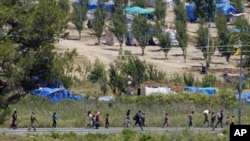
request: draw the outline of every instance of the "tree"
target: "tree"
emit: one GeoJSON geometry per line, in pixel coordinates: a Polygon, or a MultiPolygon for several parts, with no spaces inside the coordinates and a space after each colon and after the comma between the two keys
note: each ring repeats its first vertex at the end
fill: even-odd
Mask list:
{"type": "MultiPolygon", "coordinates": [[[[214,46],[209,46],[211,47],[207,48],[207,41],[208,43],[207,36],[208,36],[207,33],[207,29],[202,26],[204,25],[200,25],[200,26],[197,32],[196,43],[196,47],[201,50],[206,61],[206,66],[209,67],[211,59],[211,55],[213,54],[215,50],[214,46]]],[[[212,44],[213,43],[212,40],[209,40],[210,43],[208,44],[212,44]]]]}
{"type": "Polygon", "coordinates": [[[72,6],[73,7],[73,11],[71,16],[71,20],[72,22],[75,26],[79,34],[79,39],[81,39],[81,33],[83,29],[84,28],[83,23],[86,19],[87,8],[88,2],[85,0],[79,0],[79,2],[75,4],[74,2],[72,6]]]}
{"type": "Polygon", "coordinates": [[[194,2],[196,6],[195,11],[195,15],[197,15],[197,16],[200,20],[200,22],[204,22],[206,15],[205,16],[206,10],[206,2],[205,1],[207,0],[193,0],[193,2],[194,2]]]}
{"type": "Polygon", "coordinates": [[[123,0],[119,0],[115,2],[119,5],[121,6],[117,6],[115,11],[114,16],[112,20],[112,26],[110,28],[111,30],[114,34],[118,40],[120,45],[120,50],[122,50],[122,46],[124,41],[127,34],[127,27],[125,23],[126,18],[123,12],[123,3],[122,5],[123,0]]]}
{"type": "Polygon", "coordinates": [[[99,1],[98,4],[98,5],[94,13],[93,25],[93,29],[95,32],[95,34],[98,40],[97,44],[99,45],[100,44],[100,40],[102,36],[103,29],[105,25],[106,14],[104,4],[99,1]]]}
{"type": "Polygon", "coordinates": [[[147,19],[145,15],[140,15],[136,16],[133,20],[132,27],[133,27],[132,32],[133,35],[138,42],[140,47],[141,47],[142,51],[142,57],[144,54],[144,52],[149,39],[150,39],[150,35],[148,34],[148,30],[150,26],[148,23],[147,19]]]}
{"type": "Polygon", "coordinates": [[[146,6],[146,1],[144,0],[136,0],[133,2],[133,6],[137,6],[143,8],[147,7],[146,6]]]}
{"type": "Polygon", "coordinates": [[[244,9],[244,5],[242,0],[241,0],[231,0],[230,2],[235,8],[238,13],[243,13],[244,11],[243,7],[244,9]]]}
{"type": "Polygon", "coordinates": [[[185,7],[184,3],[180,2],[181,3],[176,3],[176,7],[174,8],[174,12],[176,16],[175,20],[176,30],[176,37],[179,43],[179,45],[182,49],[185,62],[186,61],[187,49],[188,39],[188,35],[186,31],[187,31],[187,19],[185,7]]]}
{"type": "Polygon", "coordinates": [[[163,33],[161,29],[160,30],[158,25],[157,39],[158,37],[159,42],[159,46],[160,46],[162,51],[164,52],[165,58],[166,60],[167,56],[167,55],[170,50],[172,46],[171,45],[171,41],[170,34],[167,32],[163,33]]]}
{"type": "Polygon", "coordinates": [[[228,46],[230,41],[230,33],[227,27],[227,20],[223,13],[219,14],[216,17],[215,23],[218,31],[217,32],[219,39],[219,43],[220,47],[218,48],[222,55],[226,57],[226,61],[229,62],[230,57],[233,53],[233,49],[234,50],[233,46],[228,46]]]}
{"type": "Polygon", "coordinates": [[[42,0],[37,3],[33,1],[26,1],[20,2],[3,0],[5,1],[0,1],[0,7],[1,11],[0,16],[0,31],[7,33],[0,35],[1,44],[0,45],[0,72],[1,70],[0,80],[6,81],[8,86],[3,90],[4,92],[0,94],[0,99],[6,101],[0,105],[2,110],[7,111],[8,105],[19,100],[23,95],[26,92],[37,87],[32,79],[35,76],[39,77],[40,79],[49,83],[53,83],[57,80],[63,80],[65,88],[71,85],[70,79],[71,75],[69,75],[72,70],[72,63],[77,51],[69,51],[59,54],[56,53],[54,44],[58,41],[59,35],[65,31],[68,21],[68,13],[61,6],[57,0],[42,0]],[[7,27],[9,28],[2,28],[7,27]]]}
{"type": "Polygon", "coordinates": [[[155,3],[155,12],[154,12],[156,17],[159,22],[160,20],[161,25],[164,25],[165,24],[166,12],[166,8],[164,0],[156,0],[155,3]]]}

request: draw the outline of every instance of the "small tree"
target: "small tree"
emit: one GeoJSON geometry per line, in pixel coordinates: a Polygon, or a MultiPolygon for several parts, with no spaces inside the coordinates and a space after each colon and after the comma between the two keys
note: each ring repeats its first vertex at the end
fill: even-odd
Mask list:
{"type": "Polygon", "coordinates": [[[120,50],[122,50],[122,46],[126,36],[127,32],[127,27],[125,23],[126,18],[124,14],[123,13],[122,0],[115,1],[119,4],[118,5],[117,8],[116,8],[114,16],[112,20],[112,26],[110,28],[111,30],[114,34],[118,40],[120,45],[120,50]]]}
{"type": "Polygon", "coordinates": [[[159,23],[157,23],[157,37],[159,41],[159,46],[160,46],[162,51],[164,52],[165,58],[166,60],[167,56],[167,55],[172,46],[171,45],[171,41],[170,34],[168,32],[164,33],[162,31],[160,27],[159,23]]]}
{"type": "Polygon", "coordinates": [[[187,49],[188,39],[188,35],[186,31],[187,31],[187,19],[185,7],[184,3],[180,2],[175,4],[177,5],[176,6],[174,10],[176,16],[175,20],[176,30],[177,32],[176,37],[179,43],[179,45],[182,49],[185,62],[186,61],[187,49]]]}
{"type": "Polygon", "coordinates": [[[137,6],[143,8],[147,7],[146,6],[146,1],[144,0],[136,0],[133,2],[133,6],[137,6]]]}
{"type": "Polygon", "coordinates": [[[161,25],[164,25],[165,23],[166,12],[166,8],[164,0],[156,0],[155,5],[155,12],[154,12],[156,17],[159,22],[160,20],[161,25]]]}
{"type": "Polygon", "coordinates": [[[93,25],[93,29],[95,32],[95,34],[98,40],[97,44],[99,45],[100,44],[100,40],[102,36],[103,29],[105,25],[106,14],[104,4],[100,2],[98,2],[98,6],[95,11],[94,14],[93,25]]]}
{"type": "MultiPolygon", "coordinates": [[[[207,44],[207,32],[206,28],[204,28],[201,24],[197,32],[196,43],[197,48],[201,50],[203,54],[204,59],[205,58],[209,58],[204,60],[206,60],[206,66],[209,67],[211,59],[211,55],[214,53],[215,49],[213,46],[210,46],[208,49],[207,44]]],[[[212,44],[212,40],[208,41],[211,43],[209,44],[212,44]]]]}
{"type": "Polygon", "coordinates": [[[89,76],[88,76],[90,81],[94,83],[98,81],[99,80],[103,79],[106,75],[106,72],[104,68],[104,64],[102,63],[98,60],[96,60],[90,72],[89,76]]]}
{"type": "Polygon", "coordinates": [[[83,23],[86,19],[86,16],[87,8],[85,4],[83,6],[83,1],[85,0],[80,0],[80,2],[76,4],[71,5],[73,6],[73,11],[71,16],[71,20],[72,22],[75,26],[79,34],[79,39],[81,39],[81,33],[83,29],[83,23]]]}
{"type": "Polygon", "coordinates": [[[145,15],[140,15],[136,16],[133,20],[133,23],[132,24],[133,28],[132,33],[137,41],[139,42],[139,46],[141,47],[142,51],[142,55],[143,57],[144,53],[147,43],[148,45],[148,40],[150,39],[150,35],[148,34],[148,30],[150,26],[148,23],[147,19],[145,15]]]}
{"type": "Polygon", "coordinates": [[[229,62],[229,59],[232,54],[233,54],[233,50],[234,50],[233,46],[226,46],[229,45],[230,36],[230,32],[228,30],[227,25],[227,21],[226,17],[222,14],[218,14],[215,21],[216,25],[218,31],[217,32],[219,39],[219,43],[220,47],[218,48],[222,55],[226,57],[226,61],[229,62]]]}
{"type": "Polygon", "coordinates": [[[194,2],[196,7],[195,10],[195,15],[197,15],[197,16],[200,20],[202,23],[205,19],[206,15],[205,16],[206,10],[206,0],[193,0],[193,2],[194,2]]]}

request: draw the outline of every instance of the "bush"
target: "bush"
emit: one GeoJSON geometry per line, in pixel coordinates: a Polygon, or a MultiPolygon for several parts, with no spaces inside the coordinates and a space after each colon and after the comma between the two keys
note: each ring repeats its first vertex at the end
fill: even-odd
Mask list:
{"type": "Polygon", "coordinates": [[[193,74],[189,72],[190,73],[184,73],[183,76],[184,81],[186,86],[194,86],[195,81],[194,76],[193,74]]]}
{"type": "Polygon", "coordinates": [[[215,75],[211,74],[206,74],[202,79],[202,86],[205,87],[214,87],[216,84],[217,80],[215,75]]]}

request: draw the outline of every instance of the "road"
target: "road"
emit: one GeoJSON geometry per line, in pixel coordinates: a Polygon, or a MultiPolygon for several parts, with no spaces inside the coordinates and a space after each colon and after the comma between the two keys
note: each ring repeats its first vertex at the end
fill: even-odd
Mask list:
{"type": "MultiPolygon", "coordinates": [[[[15,129],[4,128],[0,128],[0,134],[14,134],[18,135],[31,134],[33,133],[38,134],[48,134],[52,132],[62,133],[66,133],[73,132],[77,134],[97,133],[120,133],[122,132],[124,128],[120,127],[117,127],[103,128],[102,127],[98,129],[79,128],[37,128],[35,133],[33,130],[28,132],[27,128],[20,128],[13,130],[15,129]]],[[[136,127],[132,130],[139,132],[172,132],[181,131],[186,129],[188,128],[174,127],[168,127],[164,128],[156,127],[146,127],[145,126],[144,131],[141,131],[139,127],[136,127]]],[[[189,128],[189,130],[196,132],[212,132],[210,133],[217,132],[221,132],[222,130],[222,128],[216,128],[215,131],[212,131],[211,128],[189,128]]]]}

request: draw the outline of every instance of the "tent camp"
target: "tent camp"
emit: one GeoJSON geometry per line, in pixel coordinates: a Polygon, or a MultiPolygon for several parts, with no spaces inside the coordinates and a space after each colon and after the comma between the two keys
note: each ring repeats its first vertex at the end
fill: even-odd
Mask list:
{"type": "Polygon", "coordinates": [[[208,95],[213,95],[217,93],[217,89],[213,87],[200,87],[190,86],[186,86],[185,89],[185,91],[189,92],[198,93],[202,93],[208,95]]]}
{"type": "MultiPolygon", "coordinates": [[[[236,14],[237,11],[236,10],[232,5],[225,3],[216,3],[216,13],[222,12],[225,15],[229,15],[229,13],[236,14]]],[[[193,3],[186,5],[186,10],[188,18],[190,22],[195,22],[197,20],[197,16],[196,16],[194,11],[196,7],[194,3],[193,3]]]]}
{"type": "MultiPolygon", "coordinates": [[[[246,93],[242,93],[240,99],[244,100],[248,103],[250,104],[250,92],[244,92],[246,93]]],[[[236,94],[236,98],[239,99],[239,94],[236,94]]]]}

